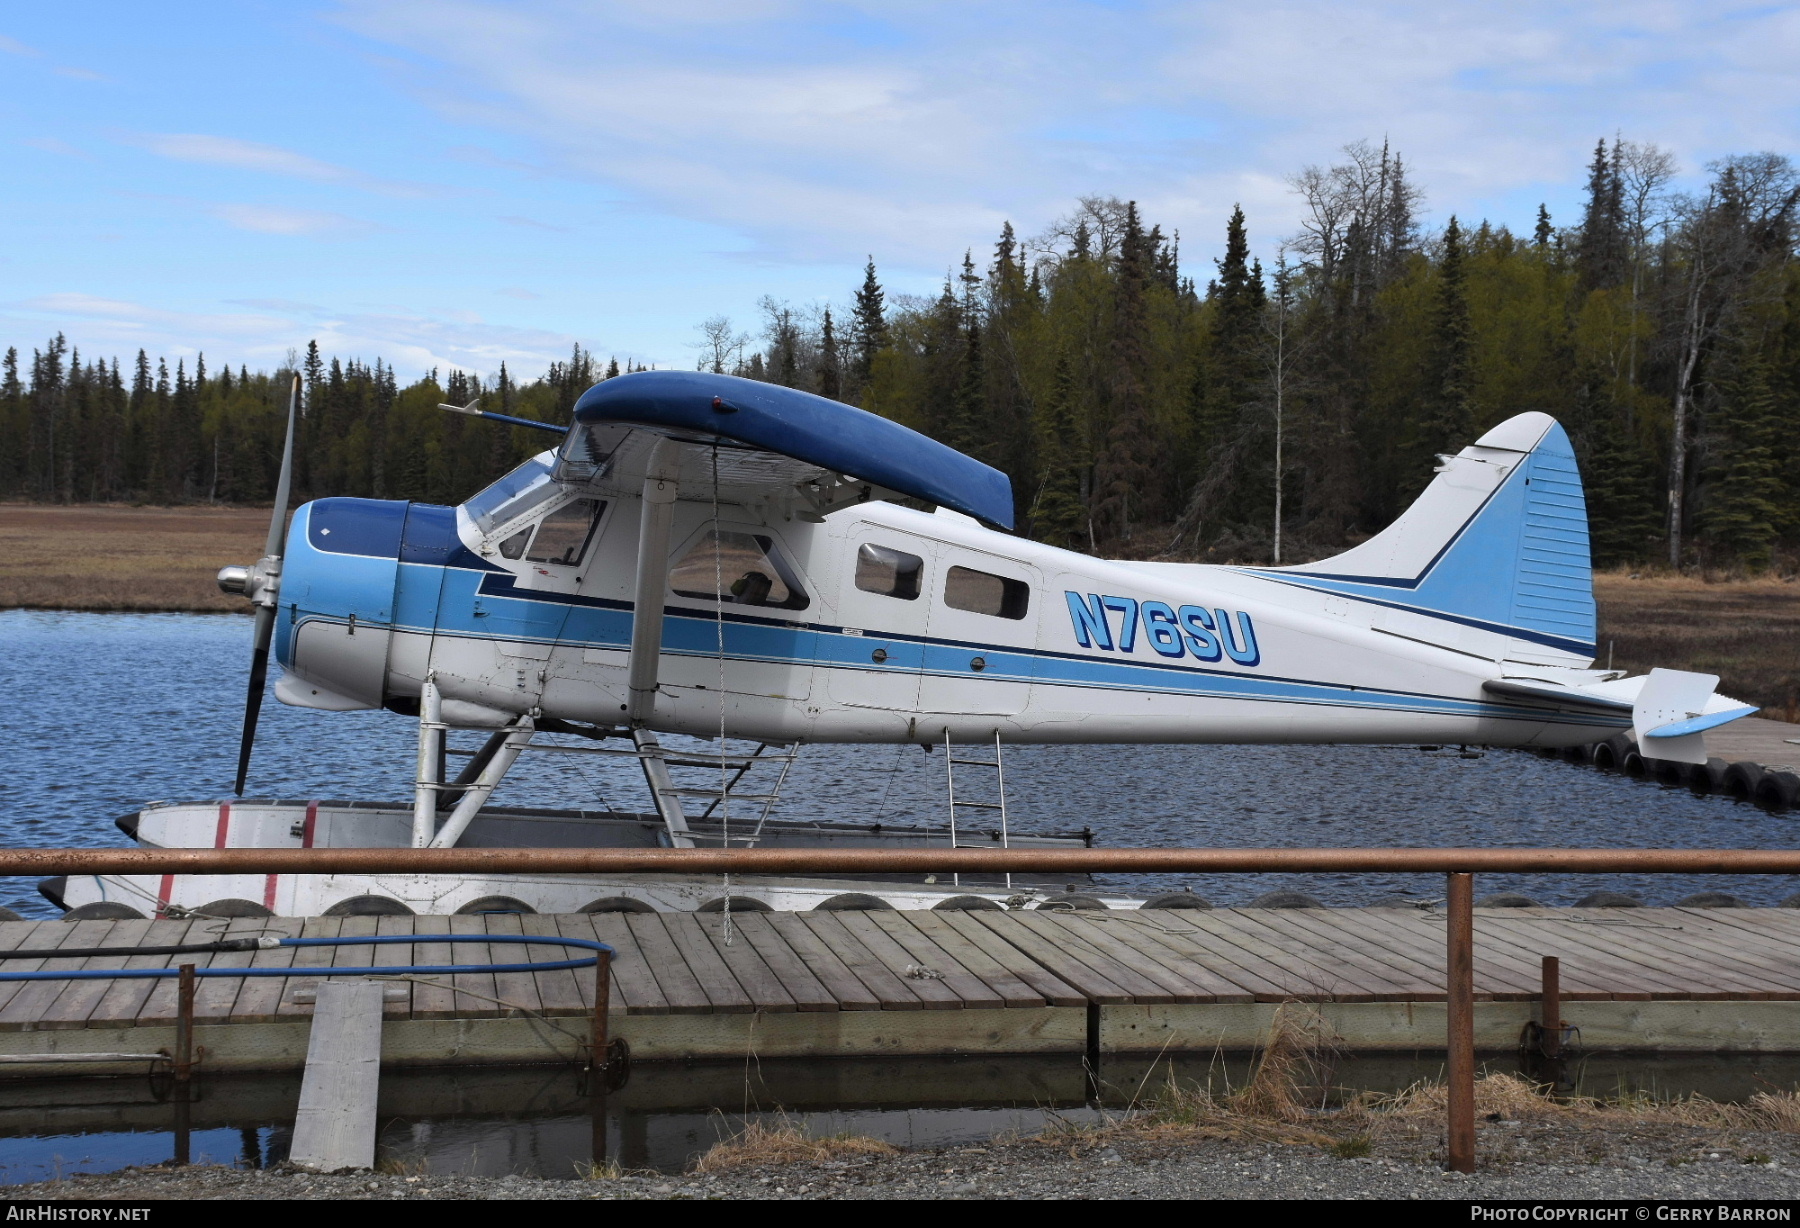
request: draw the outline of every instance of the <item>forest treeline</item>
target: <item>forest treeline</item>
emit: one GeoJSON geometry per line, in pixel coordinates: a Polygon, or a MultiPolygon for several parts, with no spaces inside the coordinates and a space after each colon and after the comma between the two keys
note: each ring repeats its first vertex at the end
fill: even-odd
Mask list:
{"type": "MultiPolygon", "coordinates": [[[[1423,194],[1398,154],[1362,142],[1292,178],[1304,219],[1267,268],[1250,256],[1248,221],[1239,209],[1226,221],[1224,254],[1198,275],[1182,264],[1179,240],[1127,201],[1093,196],[1040,236],[1003,231],[990,250],[965,253],[936,296],[887,295],[871,258],[861,285],[836,311],[764,299],[755,336],[719,315],[698,326],[698,367],[809,389],[903,422],[1002,469],[1012,478],[1021,531],[1075,549],[1220,560],[1295,561],[1331,552],[1386,525],[1429,480],[1436,454],[1456,451],[1495,423],[1527,409],[1552,413],[1571,431],[1586,480],[1596,561],[1790,569],[1800,545],[1800,264],[1794,260],[1800,177],[1784,155],[1742,154],[1712,164],[1702,193],[1674,191],[1675,161],[1658,147],[1621,139],[1596,145],[1581,214],[1559,226],[1541,206],[1531,234],[1455,217],[1430,233],[1422,226],[1423,194]]],[[[69,501],[260,501],[271,497],[282,432],[281,375],[182,362],[85,360],[59,336],[26,359],[9,349],[0,378],[0,497],[69,501]]],[[[390,367],[322,356],[315,345],[296,358],[307,396],[298,475],[301,492],[456,502],[544,443],[538,432],[504,429],[436,409],[443,400],[559,423],[590,384],[620,372],[579,348],[536,380],[439,371],[401,388],[390,367]]]]}

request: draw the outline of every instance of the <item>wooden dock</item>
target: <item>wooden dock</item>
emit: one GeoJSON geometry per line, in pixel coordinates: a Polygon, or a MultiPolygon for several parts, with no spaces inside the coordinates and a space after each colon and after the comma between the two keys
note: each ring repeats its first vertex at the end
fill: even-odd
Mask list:
{"type": "Polygon", "coordinates": [[[1771,770],[1800,771],[1800,725],[1758,717],[1745,717],[1706,733],[1707,752],[1730,763],[1744,761],[1757,763],[1771,770]]]}
{"type": "MultiPolygon", "coordinates": [[[[614,946],[611,1028],[640,1060],[730,1057],[1081,1053],[1091,1044],[1113,1053],[1254,1048],[1283,1003],[1301,1003],[1350,1050],[1432,1050],[1444,1047],[1444,914],[1414,909],[1243,909],[1124,912],[834,912],[734,914],[689,913],[0,923],[0,949],[172,944],[269,933],[313,937],[443,933],[553,935],[597,939],[614,946]]],[[[1800,1052],[1800,909],[1479,909],[1476,914],[1477,1044],[1510,1049],[1537,1008],[1541,956],[1560,956],[1565,1015],[1590,1049],[1800,1052]]],[[[425,977],[390,986],[383,1009],[382,1062],[387,1065],[577,1060],[594,996],[591,969],[425,977]]],[[[0,1074],[44,1073],[27,1055],[169,1051],[178,1007],[175,979],[0,983],[0,1074]]],[[[201,978],[194,1008],[203,1069],[298,1069],[304,1061],[317,978],[201,978]]],[[[568,959],[561,945],[412,944],[292,948],[204,956],[2,961],[0,969],[164,966],[189,959],[211,967],[468,963],[568,959]]]]}

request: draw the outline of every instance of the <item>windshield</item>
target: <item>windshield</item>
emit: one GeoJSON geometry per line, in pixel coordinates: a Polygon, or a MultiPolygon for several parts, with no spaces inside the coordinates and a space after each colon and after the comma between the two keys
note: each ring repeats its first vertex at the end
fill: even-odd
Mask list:
{"type": "Polygon", "coordinates": [[[552,476],[550,467],[542,457],[534,457],[519,466],[465,502],[463,506],[483,536],[557,495],[561,491],[552,476]]]}

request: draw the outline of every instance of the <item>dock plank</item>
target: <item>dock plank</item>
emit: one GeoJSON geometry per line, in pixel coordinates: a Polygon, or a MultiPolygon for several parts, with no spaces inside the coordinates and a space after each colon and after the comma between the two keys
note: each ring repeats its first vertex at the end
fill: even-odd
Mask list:
{"type": "MultiPolygon", "coordinates": [[[[627,913],[559,915],[557,919],[559,931],[568,937],[591,938],[608,944],[614,949],[610,970],[610,1010],[636,1014],[668,1014],[672,1008],[651,971],[635,935],[626,924],[627,913]]],[[[586,1008],[592,1010],[594,980],[590,976],[582,978],[580,986],[586,1008]]]]}
{"type": "MultiPolygon", "coordinates": [[[[253,977],[245,979],[234,1003],[231,1019],[233,1023],[271,1022],[278,1018],[280,1002],[291,982],[288,978],[253,977]]],[[[299,948],[278,947],[254,952],[250,967],[291,967],[299,948]]],[[[260,923],[265,931],[279,937],[298,937],[303,930],[303,918],[265,918],[260,923]]]]}
{"type": "MultiPolygon", "coordinates": [[[[282,980],[283,994],[276,1008],[277,1019],[286,1020],[311,1017],[315,1004],[310,1001],[302,1003],[295,1000],[295,991],[303,987],[315,987],[325,978],[301,976],[282,980]]],[[[337,948],[328,946],[316,947],[295,947],[295,954],[289,966],[293,968],[322,967],[332,965],[337,948]]],[[[347,918],[322,916],[306,918],[298,938],[338,937],[347,918]]]]}
{"type": "Polygon", "coordinates": [[[1125,941],[1120,931],[1130,921],[1122,915],[1077,912],[1057,915],[1057,923],[1078,934],[1094,948],[1152,980],[1174,995],[1177,1004],[1197,1004],[1216,1003],[1222,991],[1247,998],[1238,988],[1214,976],[1203,963],[1174,957],[1172,953],[1158,952],[1155,947],[1125,941]]]}
{"type": "Polygon", "coordinates": [[[1269,975],[1268,961],[1184,920],[1193,910],[1154,910],[1154,917],[1140,910],[1127,915],[1133,925],[1140,926],[1143,937],[1173,951],[1176,956],[1208,969],[1227,983],[1235,985],[1255,1001],[1277,1002],[1296,996],[1291,981],[1284,977],[1278,981],[1269,975]]]}
{"type": "Polygon", "coordinates": [[[793,913],[756,914],[767,923],[771,932],[785,944],[836,1001],[838,1011],[873,1011],[883,1009],[882,998],[861,980],[843,958],[793,913]]]}
{"type": "MultiPolygon", "coordinates": [[[[88,1026],[88,1021],[115,981],[97,979],[70,982],[45,1011],[37,1026],[46,1029],[78,1029],[88,1026]]],[[[135,947],[143,944],[143,937],[153,923],[146,919],[118,920],[98,945],[135,947]]],[[[130,956],[98,956],[88,958],[82,966],[87,969],[120,969],[127,966],[130,956]]]]}
{"type": "MultiPolygon", "coordinates": [[[[196,1022],[216,1023],[228,1020],[232,1016],[237,998],[246,982],[240,978],[209,977],[198,978],[195,995],[194,1015],[196,1022]]],[[[227,918],[221,926],[218,921],[212,922],[211,937],[214,941],[256,936],[265,931],[265,922],[259,918],[227,918]]],[[[213,952],[202,957],[207,968],[249,967],[255,953],[250,951],[213,952]]]]}
{"type": "Polygon", "coordinates": [[[1133,1001],[1139,1004],[1176,1004],[1193,996],[1183,982],[1179,988],[1166,977],[1160,979],[1142,965],[1144,961],[1114,955],[1087,939],[1075,913],[1030,910],[995,915],[993,925],[1008,923],[1032,931],[1045,941],[1048,950],[1063,952],[1066,956],[1078,956],[1083,964],[1098,971],[1130,994],[1133,1001]]]}
{"type": "MultiPolygon", "coordinates": [[[[165,985],[164,980],[134,979],[112,981],[88,1017],[92,1026],[103,1027],[127,1026],[136,1022],[143,1013],[143,1007],[157,990],[165,985]]],[[[139,945],[158,946],[180,944],[192,926],[188,920],[150,920],[139,941],[139,945]]],[[[165,955],[134,955],[126,960],[124,966],[131,969],[164,968],[176,963],[179,958],[165,955]]],[[[170,1001],[174,1001],[172,987],[170,1001]]]]}
{"type": "Polygon", "coordinates": [[[693,914],[696,923],[759,1009],[785,1012],[832,1009],[825,1001],[824,989],[766,925],[746,926],[745,921],[763,916],[759,913],[733,913],[728,922],[725,914],[693,914]],[[777,970],[778,962],[787,971],[777,970]]]}
{"type": "Polygon", "coordinates": [[[1380,991],[1347,980],[1343,970],[1316,961],[1314,956],[1329,958],[1326,952],[1296,950],[1296,943],[1280,941],[1277,935],[1240,914],[1250,910],[1222,909],[1209,911],[1180,909],[1174,923],[1191,927],[1202,945],[1215,949],[1274,990],[1257,994],[1260,1001],[1278,1001],[1288,998],[1349,1001],[1375,1001],[1385,997],[1380,991]]]}
{"type": "MultiPolygon", "coordinates": [[[[1425,976],[1443,985],[1447,960],[1445,919],[1442,913],[1431,914],[1420,910],[1366,909],[1354,921],[1378,947],[1385,944],[1402,955],[1425,976]]],[[[1535,1000],[1541,983],[1540,966],[1520,953],[1509,941],[1485,941],[1478,927],[1475,945],[1474,986],[1478,998],[1497,1000],[1535,1000]]]]}
{"type": "MultiPolygon", "coordinates": [[[[523,1011],[541,1014],[543,1009],[535,975],[529,972],[494,973],[495,995],[506,1005],[497,1007],[507,1016],[523,1011]]],[[[521,915],[512,913],[478,914],[485,932],[491,935],[523,936],[521,915]]],[[[490,961],[496,964],[530,962],[526,945],[510,943],[489,944],[490,961]]]]}
{"type": "Polygon", "coordinates": [[[948,924],[941,913],[922,910],[891,914],[917,931],[982,980],[1001,997],[1007,1008],[1042,1007],[1049,1004],[1046,997],[1002,962],[948,924]]]}
{"type": "MultiPolygon", "coordinates": [[[[457,1017],[493,1017],[506,1012],[495,1000],[499,995],[494,973],[457,973],[450,976],[449,981],[455,994],[454,1009],[457,1017]]],[[[451,962],[461,965],[482,965],[494,962],[491,949],[485,942],[456,942],[447,944],[451,954],[451,962]]],[[[478,915],[453,915],[448,918],[448,933],[455,935],[485,935],[487,931],[486,918],[478,915]]]]}
{"type": "MultiPolygon", "coordinates": [[[[751,1013],[760,1008],[755,995],[739,981],[733,970],[701,929],[695,913],[667,913],[659,916],[671,939],[717,1013],[751,1013]]],[[[774,985],[772,992],[779,995],[780,1009],[791,1012],[793,1008],[792,999],[774,985]]]]}
{"type": "MultiPolygon", "coordinates": [[[[52,948],[64,944],[71,923],[56,921],[23,921],[0,925],[0,950],[30,950],[52,948]]],[[[10,971],[35,971],[41,966],[42,960],[16,958],[7,960],[4,965],[10,971]]],[[[9,1002],[24,986],[25,982],[0,983],[0,1008],[9,1002]]]]}
{"type": "Polygon", "coordinates": [[[1432,967],[1429,960],[1415,959],[1373,941],[1362,926],[1345,926],[1321,909],[1255,909],[1253,919],[1264,927],[1280,933],[1300,948],[1329,953],[1336,963],[1353,970],[1365,984],[1382,987],[1382,991],[1395,1000],[1414,998],[1425,992],[1443,992],[1444,980],[1442,973],[1432,967]]]}
{"type": "Polygon", "coordinates": [[[903,946],[870,920],[868,913],[856,909],[816,914],[822,923],[833,922],[862,945],[871,955],[897,976],[905,978],[926,1008],[938,1007],[961,1009],[966,1005],[965,991],[977,994],[978,1000],[999,1005],[987,987],[977,981],[972,985],[962,969],[923,965],[903,946]]]}
{"type": "Polygon", "coordinates": [[[305,1068],[288,1160],[295,1166],[325,1172],[374,1167],[385,983],[371,979],[322,978],[310,1033],[305,1068]]]}
{"type": "Polygon", "coordinates": [[[1041,1005],[1042,999],[1021,985],[1015,987],[1010,977],[1002,978],[1000,987],[992,984],[964,964],[947,946],[938,943],[910,922],[907,916],[896,911],[873,910],[855,914],[858,918],[879,929],[902,948],[917,966],[937,970],[942,983],[959,995],[965,1009],[993,1009],[1018,1005],[1041,1005]]]}
{"type": "Polygon", "coordinates": [[[664,924],[660,914],[624,914],[625,923],[635,939],[647,965],[666,1001],[668,1012],[678,1014],[709,1014],[713,1006],[700,980],[689,966],[664,924]]]}
{"type": "MultiPolygon", "coordinates": [[[[411,984],[410,1013],[414,1019],[436,1019],[457,1017],[460,999],[454,992],[450,974],[431,974],[411,984]]],[[[464,962],[459,952],[464,944],[437,942],[427,943],[415,942],[411,947],[414,962],[420,966],[440,966],[464,962]]],[[[449,915],[428,915],[409,917],[414,936],[452,933],[449,915]]]]}
{"type": "Polygon", "coordinates": [[[1581,975],[1614,987],[1613,996],[1617,1000],[1690,999],[1704,987],[1668,972],[1663,955],[1647,953],[1629,941],[1623,927],[1646,923],[1629,915],[1642,911],[1635,909],[1590,909],[1596,916],[1580,918],[1579,923],[1559,920],[1553,928],[1540,923],[1534,926],[1530,919],[1489,915],[1486,920],[1491,930],[1525,944],[1533,941],[1543,944],[1542,954],[1557,956],[1581,975]]]}
{"type": "MultiPolygon", "coordinates": [[[[37,1026],[72,982],[65,981],[2,982],[11,992],[0,1010],[0,1030],[15,1030],[37,1026]]],[[[32,946],[18,949],[33,949],[39,945],[49,948],[80,948],[104,945],[106,936],[120,922],[113,920],[94,920],[60,924],[62,933],[49,935],[58,939],[53,945],[40,941],[32,946]]],[[[15,959],[6,961],[6,971],[81,970],[87,962],[87,956],[44,959],[15,959]]]]}
{"type": "MultiPolygon", "coordinates": [[[[777,978],[800,1012],[824,1012],[842,1009],[838,997],[772,925],[769,914],[757,913],[733,914],[732,924],[743,940],[749,942],[771,974],[777,978]]],[[[714,914],[706,914],[700,921],[717,946],[719,939],[716,930],[722,928],[723,918],[713,921],[714,914]]],[[[845,975],[860,993],[862,988],[845,969],[845,975]]]]}
{"type": "Polygon", "coordinates": [[[1023,922],[1023,913],[976,910],[966,912],[955,922],[960,928],[966,924],[979,925],[1029,958],[1062,981],[1072,986],[1088,1000],[1102,1004],[1128,1004],[1134,1000],[1134,988],[1142,979],[1123,975],[1115,962],[1103,957],[1087,960],[1077,951],[1059,949],[1039,930],[1023,922]]]}
{"type": "MultiPolygon", "coordinates": [[[[592,996],[591,982],[594,974],[590,969],[561,969],[534,973],[540,1008],[545,1015],[564,1016],[585,1014],[591,1012],[592,996]],[[577,976],[586,978],[590,983],[585,1000],[577,976]]],[[[552,962],[585,956],[589,952],[553,944],[533,944],[521,948],[524,958],[532,962],[552,962]]],[[[527,935],[560,936],[555,917],[541,914],[526,914],[519,917],[521,931],[527,935]]]]}
{"type": "Polygon", "coordinates": [[[1192,985],[1199,1001],[1218,1003],[1255,1001],[1255,995],[1204,956],[1206,952],[1200,950],[1180,951],[1165,939],[1167,932],[1152,923],[1147,924],[1134,911],[1106,914],[1092,914],[1082,918],[1090,927],[1104,934],[1118,949],[1121,958],[1131,957],[1170,969],[1192,985]]]}
{"type": "Polygon", "coordinates": [[[969,917],[965,910],[946,910],[919,914],[930,918],[933,925],[942,926],[946,932],[955,934],[1016,978],[1052,1006],[1083,1006],[1088,1000],[1083,992],[1042,965],[1019,948],[969,917]]]}
{"type": "Polygon", "coordinates": [[[1636,956],[1653,964],[1665,975],[1681,977],[1692,996],[1702,998],[1720,995],[1749,1000],[1766,1000],[1793,997],[1797,987],[1791,974],[1785,976],[1779,968],[1760,965],[1755,945],[1721,941],[1710,931],[1704,919],[1685,916],[1677,910],[1631,910],[1638,915],[1630,926],[1621,926],[1613,936],[1614,945],[1627,946],[1636,956]]]}
{"type": "Polygon", "coordinates": [[[904,953],[899,951],[899,967],[892,966],[894,961],[880,957],[843,926],[835,913],[813,911],[791,915],[794,922],[808,931],[822,944],[834,953],[876,999],[881,1010],[957,1009],[961,1003],[952,992],[934,981],[906,977],[904,953]]]}

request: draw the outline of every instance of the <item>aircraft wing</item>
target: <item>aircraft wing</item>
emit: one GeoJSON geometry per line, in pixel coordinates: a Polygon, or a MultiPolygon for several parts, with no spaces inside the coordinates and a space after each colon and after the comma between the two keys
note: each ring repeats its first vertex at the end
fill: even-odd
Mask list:
{"type": "Polygon", "coordinates": [[[649,371],[614,377],[590,388],[575,404],[575,422],[559,458],[567,473],[635,490],[648,470],[656,444],[665,437],[696,446],[681,449],[679,484],[683,498],[710,496],[716,484],[720,501],[738,503],[771,497],[798,496],[817,517],[843,505],[885,495],[903,495],[964,513],[992,526],[1013,527],[1012,489],[1006,475],[904,426],[862,409],[779,385],[705,372],[649,371]]]}

